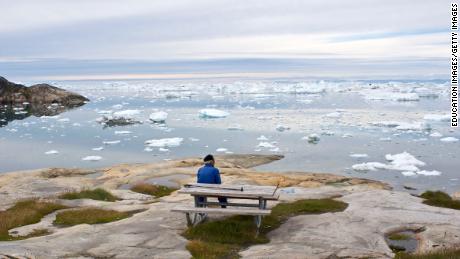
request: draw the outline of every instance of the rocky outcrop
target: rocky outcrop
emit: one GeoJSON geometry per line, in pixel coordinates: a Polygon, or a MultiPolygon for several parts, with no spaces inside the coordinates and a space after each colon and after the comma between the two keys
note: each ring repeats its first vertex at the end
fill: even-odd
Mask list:
{"type": "MultiPolygon", "coordinates": [[[[0,258],[191,258],[186,246],[188,241],[180,234],[186,229],[185,216],[171,211],[174,206],[194,203],[191,196],[175,192],[168,196],[155,198],[131,192],[123,187],[142,181],[151,180],[164,176],[177,174],[182,175],[178,183],[194,181],[197,168],[201,165],[201,158],[191,158],[147,164],[124,164],[98,169],[46,169],[0,174],[0,211],[8,208],[21,199],[34,197],[48,199],[73,207],[85,207],[89,206],[124,211],[142,211],[129,218],[105,224],[88,225],[84,224],[71,227],[57,227],[52,224],[55,214],[50,214],[37,224],[24,226],[11,230],[11,234],[26,235],[35,229],[46,229],[50,235],[18,241],[0,242],[0,258]],[[121,199],[112,203],[92,200],[61,200],[56,198],[57,194],[75,189],[96,188],[105,188],[121,199]]],[[[417,252],[423,253],[442,248],[457,247],[460,243],[460,211],[429,206],[422,203],[422,199],[403,192],[390,191],[388,185],[370,180],[323,174],[294,172],[280,173],[255,171],[252,167],[278,160],[283,157],[271,155],[238,155],[234,154],[217,158],[224,182],[231,184],[274,184],[280,186],[280,202],[303,199],[336,198],[349,204],[345,211],[318,215],[300,215],[291,218],[277,229],[269,233],[270,243],[252,246],[239,253],[243,258],[393,258],[394,254],[385,242],[385,235],[397,230],[412,229],[423,229],[416,237],[419,241],[417,252]]],[[[268,206],[274,206],[276,202],[269,202],[268,206]]]]}
{"type": "Polygon", "coordinates": [[[75,93],[46,84],[38,84],[27,87],[23,85],[13,83],[2,77],[0,77],[0,104],[21,104],[25,103],[36,104],[59,104],[66,107],[75,107],[83,105],[85,102],[90,101],[85,97],[75,93]]]}

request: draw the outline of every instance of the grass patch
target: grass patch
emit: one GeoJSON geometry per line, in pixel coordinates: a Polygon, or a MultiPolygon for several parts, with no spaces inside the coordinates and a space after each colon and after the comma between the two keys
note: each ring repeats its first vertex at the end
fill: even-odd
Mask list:
{"type": "Polygon", "coordinates": [[[290,217],[303,214],[319,214],[329,212],[337,212],[345,210],[348,204],[330,199],[309,199],[307,200],[302,200],[291,203],[280,203],[273,208],[271,214],[263,218],[262,224],[259,235],[257,235],[257,229],[255,225],[253,216],[234,216],[226,218],[222,220],[205,222],[194,227],[187,229],[183,234],[187,239],[191,240],[187,248],[195,258],[238,258],[238,251],[251,245],[267,243],[269,240],[266,234],[271,231],[277,228],[290,217]]]}
{"type": "Polygon", "coordinates": [[[118,200],[118,198],[107,191],[103,189],[99,188],[91,190],[84,190],[77,192],[71,192],[65,193],[59,196],[59,198],[63,199],[67,199],[71,200],[76,199],[90,199],[104,201],[108,201],[112,202],[118,200]]]}
{"type": "Polygon", "coordinates": [[[106,223],[116,221],[130,217],[134,213],[128,212],[121,212],[113,210],[106,210],[95,208],[83,208],[85,209],[70,210],[61,212],[56,215],[56,219],[53,223],[56,225],[67,226],[71,226],[81,224],[95,224],[106,223]]]}
{"type": "Polygon", "coordinates": [[[138,183],[131,188],[131,192],[132,191],[157,197],[161,197],[169,195],[174,191],[178,189],[171,188],[164,186],[151,184],[145,183],[138,183]]]}
{"type": "MultiPolygon", "coordinates": [[[[46,202],[41,202],[37,200],[25,200],[17,203],[12,207],[4,211],[0,211],[0,241],[4,241],[15,240],[23,239],[32,236],[22,237],[13,237],[9,235],[8,230],[22,226],[32,224],[38,223],[43,217],[57,210],[66,208],[67,207],[58,204],[46,202]]],[[[37,234],[36,232],[34,236],[37,234]]]]}
{"type": "Polygon", "coordinates": [[[452,250],[448,250],[436,251],[431,253],[425,254],[409,254],[402,252],[398,253],[395,255],[395,259],[441,259],[439,258],[446,259],[456,259],[460,258],[460,249],[450,249],[452,250]]]}
{"type": "Polygon", "coordinates": [[[388,239],[393,240],[407,240],[411,239],[411,236],[408,235],[403,233],[393,233],[389,235],[388,234],[388,239]]]}
{"type": "Polygon", "coordinates": [[[427,191],[422,194],[419,196],[425,199],[426,200],[422,203],[429,205],[438,207],[449,208],[453,209],[460,210],[460,201],[456,200],[454,200],[447,194],[443,192],[439,191],[427,191]]]}
{"type": "Polygon", "coordinates": [[[238,245],[225,244],[219,243],[209,242],[205,242],[197,240],[191,240],[185,247],[192,253],[192,257],[196,259],[219,258],[229,258],[227,259],[239,258],[238,254],[237,254],[240,248],[238,245]]]}

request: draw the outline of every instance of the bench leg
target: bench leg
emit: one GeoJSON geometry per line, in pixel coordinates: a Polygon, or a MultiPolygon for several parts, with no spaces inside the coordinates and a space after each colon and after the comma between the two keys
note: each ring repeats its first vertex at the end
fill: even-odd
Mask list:
{"type": "Polygon", "coordinates": [[[193,215],[192,216],[190,212],[189,214],[187,211],[186,215],[187,225],[189,227],[195,226],[202,222],[207,218],[207,214],[205,213],[193,213],[193,215]]]}

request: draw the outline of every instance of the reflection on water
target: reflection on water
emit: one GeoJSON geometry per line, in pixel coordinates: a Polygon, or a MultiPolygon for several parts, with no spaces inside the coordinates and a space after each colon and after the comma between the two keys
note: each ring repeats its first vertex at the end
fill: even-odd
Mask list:
{"type": "Polygon", "coordinates": [[[39,117],[46,116],[55,116],[60,114],[68,110],[75,108],[80,106],[65,107],[56,103],[50,104],[52,105],[46,104],[36,104],[24,103],[26,104],[10,105],[6,105],[0,106],[0,127],[5,127],[10,122],[17,120],[23,120],[31,116],[39,117]]]}
{"type": "Polygon", "coordinates": [[[445,115],[449,108],[449,88],[442,83],[425,82],[417,83],[399,83],[389,82],[369,88],[369,84],[344,82],[317,82],[310,85],[296,82],[233,83],[205,82],[200,83],[163,81],[98,82],[82,81],[56,84],[89,97],[92,101],[84,106],[68,110],[61,106],[34,107],[30,105],[19,107],[6,106],[0,109],[0,172],[49,167],[101,167],[121,163],[145,163],[185,157],[199,157],[209,153],[217,154],[236,153],[281,154],[286,158],[267,165],[260,166],[256,170],[325,172],[357,177],[362,177],[386,181],[401,189],[406,185],[416,189],[414,193],[428,189],[442,189],[446,191],[458,191],[460,187],[460,177],[457,166],[459,142],[442,142],[443,137],[460,137],[458,131],[452,130],[444,119],[425,121],[424,116],[431,114],[445,115]],[[385,156],[389,154],[399,154],[406,151],[425,164],[418,169],[426,174],[435,170],[443,173],[438,176],[411,174],[398,170],[392,170],[385,156]],[[114,124],[111,128],[101,125],[104,116],[109,117],[118,112],[128,116],[123,118],[141,122],[128,125],[114,124]],[[215,119],[202,119],[199,112],[203,108],[219,109],[230,113],[227,117],[215,119]],[[383,164],[388,168],[364,171],[352,170],[354,164],[376,162],[383,164]],[[166,123],[160,125],[152,123],[149,118],[150,114],[159,111],[168,112],[166,123]],[[374,123],[383,121],[385,125],[399,123],[404,130],[374,123]],[[429,128],[417,129],[418,125],[428,124],[429,128]],[[418,100],[400,101],[408,98],[418,100]]]}

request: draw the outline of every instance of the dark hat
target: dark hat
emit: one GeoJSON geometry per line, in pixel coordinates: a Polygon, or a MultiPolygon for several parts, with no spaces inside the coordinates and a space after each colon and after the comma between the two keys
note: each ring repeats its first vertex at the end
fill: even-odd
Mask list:
{"type": "Polygon", "coordinates": [[[211,161],[215,159],[214,158],[213,155],[209,154],[205,156],[203,160],[205,162],[211,161]]]}

